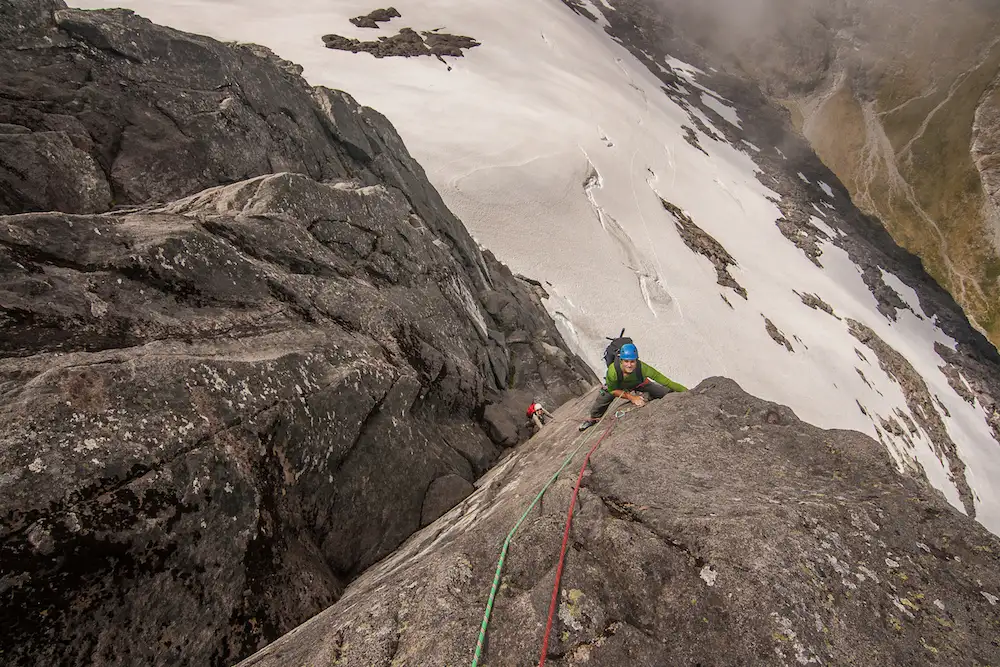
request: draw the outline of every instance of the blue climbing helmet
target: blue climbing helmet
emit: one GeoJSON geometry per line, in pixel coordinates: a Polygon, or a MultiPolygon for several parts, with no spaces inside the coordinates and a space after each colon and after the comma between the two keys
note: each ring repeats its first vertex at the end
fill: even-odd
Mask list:
{"type": "Polygon", "coordinates": [[[636,346],[631,343],[627,343],[621,346],[618,357],[622,360],[638,360],[638,354],[636,346]]]}

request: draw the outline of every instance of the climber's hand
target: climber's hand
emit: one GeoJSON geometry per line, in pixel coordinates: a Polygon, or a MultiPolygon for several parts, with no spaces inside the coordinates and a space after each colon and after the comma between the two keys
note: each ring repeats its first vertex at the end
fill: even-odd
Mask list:
{"type": "Polygon", "coordinates": [[[640,395],[631,395],[630,399],[633,404],[638,407],[643,407],[646,403],[645,399],[640,395]]]}

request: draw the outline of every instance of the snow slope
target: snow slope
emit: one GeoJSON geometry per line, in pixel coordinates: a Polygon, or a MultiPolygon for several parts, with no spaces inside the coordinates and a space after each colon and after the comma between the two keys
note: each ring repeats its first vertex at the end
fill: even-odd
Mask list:
{"type": "MultiPolygon", "coordinates": [[[[880,369],[875,355],[849,334],[845,322],[803,305],[794,291],[818,294],[840,317],[862,321],[910,361],[951,416],[940,415],[966,464],[980,522],[1000,534],[1000,449],[992,437],[981,406],[967,404],[950,388],[932,344],[956,345],[929,321],[904,310],[892,324],[876,311],[876,301],[844,251],[826,243],[820,270],[774,226],[780,213],[754,175],[756,166],[745,152],[697,133],[707,156],[683,140],[689,114],[661,92],[661,82],[597,25],[575,14],[558,0],[393,0],[402,15],[378,31],[353,27],[347,20],[380,6],[370,0],[297,0],[294,12],[277,0],[120,0],[116,3],[163,24],[225,40],[258,42],[302,66],[308,82],[345,90],[389,117],[446,201],[479,241],[516,271],[545,282],[552,296],[548,306],[567,338],[599,372],[603,338],[626,327],[646,361],[689,387],[710,374],[733,377],[750,393],[791,406],[800,417],[819,426],[855,429],[883,439],[899,462],[917,461],[953,504],[962,508],[955,486],[922,430],[914,436],[914,447],[875,426],[878,417],[910,412],[899,385],[880,369]],[[382,58],[325,49],[319,37],[328,32],[371,40],[406,26],[472,36],[483,43],[447,65],[433,58],[382,58]],[[686,247],[660,197],[680,207],[737,260],[729,272],[748,292],[748,301],[717,285],[715,267],[686,247]],[[765,330],[765,315],[790,339],[794,354],[774,342],[765,330]]],[[[724,120],[740,127],[737,111],[697,81],[700,71],[672,58],[662,64],[680,70],[687,83],[702,90],[724,120]]],[[[916,299],[888,273],[885,277],[919,313],[916,299]]],[[[70,5],[87,8],[108,6],[107,0],[71,0],[70,5]]],[[[605,1],[585,3],[597,14],[605,1]]],[[[710,129],[712,120],[696,111],[710,129]]]]}

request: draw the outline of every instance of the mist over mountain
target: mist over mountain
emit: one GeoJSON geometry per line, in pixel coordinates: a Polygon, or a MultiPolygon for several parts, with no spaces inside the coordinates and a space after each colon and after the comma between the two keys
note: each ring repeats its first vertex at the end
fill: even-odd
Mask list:
{"type": "Polygon", "coordinates": [[[958,299],[973,322],[997,344],[1000,340],[1000,163],[998,159],[998,93],[1000,4],[983,0],[948,2],[941,0],[855,2],[851,0],[818,3],[753,0],[749,2],[650,2],[645,3],[662,21],[663,33],[696,46],[704,57],[757,83],[772,100],[789,108],[796,127],[803,132],[822,159],[850,190],[853,201],[864,211],[877,217],[901,245],[920,256],[927,270],[958,299]]]}

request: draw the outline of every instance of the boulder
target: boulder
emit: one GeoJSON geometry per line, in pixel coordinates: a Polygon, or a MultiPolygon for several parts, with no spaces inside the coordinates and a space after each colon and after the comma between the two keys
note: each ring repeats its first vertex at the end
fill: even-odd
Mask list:
{"type": "Polygon", "coordinates": [[[497,404],[491,404],[485,407],[483,419],[486,426],[487,433],[492,441],[498,445],[506,447],[510,447],[518,443],[518,426],[510,413],[497,404]]]}

